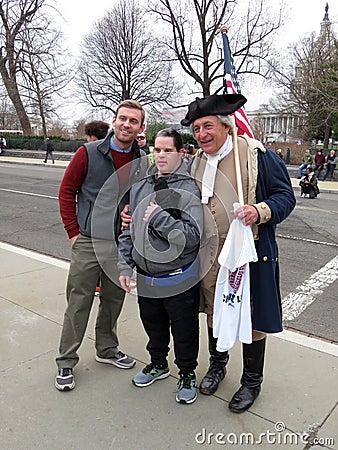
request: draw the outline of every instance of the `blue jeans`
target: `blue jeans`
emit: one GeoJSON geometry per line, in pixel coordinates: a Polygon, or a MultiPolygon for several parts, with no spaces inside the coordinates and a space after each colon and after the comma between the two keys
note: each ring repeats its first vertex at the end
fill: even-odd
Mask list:
{"type": "Polygon", "coordinates": [[[318,180],[319,180],[321,172],[324,166],[323,164],[319,164],[321,165],[316,165],[315,170],[314,170],[316,174],[318,180]]]}
{"type": "Polygon", "coordinates": [[[310,164],[303,164],[305,163],[301,164],[301,166],[299,166],[297,176],[299,178],[301,178],[302,174],[302,170],[306,168],[310,168],[313,166],[310,164]]]}
{"type": "Polygon", "coordinates": [[[325,173],[323,179],[324,182],[330,172],[330,176],[332,180],[333,178],[333,174],[336,167],[336,164],[327,164],[326,167],[325,173]]]}

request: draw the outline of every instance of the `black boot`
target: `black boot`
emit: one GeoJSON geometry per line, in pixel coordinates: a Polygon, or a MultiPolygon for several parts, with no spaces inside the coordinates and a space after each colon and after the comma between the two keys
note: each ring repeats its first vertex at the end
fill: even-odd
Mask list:
{"type": "Polygon", "coordinates": [[[258,341],[253,341],[252,344],[243,344],[243,372],[241,380],[241,387],[234,395],[229,404],[229,408],[232,412],[239,413],[243,412],[250,408],[259,394],[261,389],[261,385],[263,380],[263,372],[266,338],[258,341]]]}
{"type": "Polygon", "coordinates": [[[201,393],[207,395],[211,395],[215,393],[217,389],[219,384],[224,378],[226,373],[226,369],[225,367],[229,359],[228,352],[218,352],[216,349],[217,342],[217,338],[213,338],[213,329],[208,326],[208,337],[209,343],[210,363],[209,368],[206,374],[202,380],[199,388],[201,393]]]}

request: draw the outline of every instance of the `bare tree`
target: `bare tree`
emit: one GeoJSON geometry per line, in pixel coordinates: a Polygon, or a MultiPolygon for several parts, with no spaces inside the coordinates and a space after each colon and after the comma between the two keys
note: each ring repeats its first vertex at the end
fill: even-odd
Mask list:
{"type": "Polygon", "coordinates": [[[236,57],[237,73],[252,73],[267,77],[269,68],[266,60],[271,57],[273,42],[273,33],[282,25],[282,4],[275,14],[271,13],[265,0],[249,0],[246,14],[241,16],[235,13],[237,2],[226,0],[152,0],[150,11],[161,19],[163,24],[167,24],[166,33],[164,40],[170,52],[173,52],[185,74],[192,78],[197,87],[197,92],[202,92],[204,96],[219,92],[222,88],[223,66],[223,52],[221,46],[220,27],[223,24],[229,25],[229,35],[233,56],[236,57]]]}
{"type": "Polygon", "coordinates": [[[57,115],[57,109],[55,104],[56,96],[62,99],[64,89],[72,79],[72,69],[70,63],[66,64],[66,56],[67,52],[62,48],[60,44],[62,36],[60,31],[54,29],[52,25],[52,20],[46,16],[42,16],[37,20],[34,28],[25,28],[22,34],[22,48],[23,58],[20,66],[21,70],[22,80],[21,88],[22,96],[26,98],[31,111],[33,115],[41,120],[42,129],[44,137],[47,137],[47,119],[57,115]]]}
{"type": "Polygon", "coordinates": [[[263,119],[261,117],[257,116],[253,118],[253,119],[251,122],[252,130],[253,128],[255,138],[263,142],[265,141],[266,134],[265,127],[265,123],[263,119]]]}
{"type": "Polygon", "coordinates": [[[18,74],[21,55],[21,35],[24,25],[30,23],[43,4],[45,0],[24,0],[20,1],[10,0],[0,1],[0,16],[1,20],[0,25],[0,73],[4,84],[10,98],[15,108],[21,124],[24,134],[31,134],[31,124],[21,97],[18,86],[18,74]]]}
{"type": "Polygon", "coordinates": [[[41,10],[49,6],[45,0],[1,0],[0,5],[0,74],[6,90],[18,116],[24,134],[28,135],[32,133],[30,114],[41,117],[44,133],[46,132],[46,118],[50,111],[52,94],[59,91],[66,81],[64,72],[56,69],[57,44],[59,37],[58,33],[51,28],[51,23],[41,10]]]}
{"type": "Polygon", "coordinates": [[[74,127],[75,131],[74,136],[75,139],[81,139],[85,140],[86,135],[85,132],[85,127],[87,120],[83,118],[81,118],[74,122],[74,127]]]}
{"type": "Polygon", "coordinates": [[[16,112],[11,102],[5,89],[1,85],[0,92],[0,128],[3,130],[17,129],[16,130],[20,129],[20,123],[16,112]]]}
{"type": "Polygon", "coordinates": [[[79,70],[80,77],[78,84],[82,90],[84,99],[93,107],[113,111],[117,104],[124,99],[131,98],[138,100],[144,105],[159,104],[169,101],[177,91],[172,75],[171,63],[164,57],[166,50],[157,39],[145,19],[143,8],[134,0],[120,0],[100,21],[95,24],[91,32],[84,40],[82,47],[82,55],[79,70]]]}
{"type": "Polygon", "coordinates": [[[70,134],[68,129],[67,128],[64,123],[57,119],[49,121],[48,126],[47,132],[49,136],[54,136],[61,137],[66,139],[70,139],[70,134]]]}
{"type": "Polygon", "coordinates": [[[324,147],[327,148],[333,125],[334,120],[337,120],[338,112],[338,103],[337,99],[338,85],[338,42],[333,35],[323,41],[323,36],[317,37],[314,32],[310,36],[303,38],[295,45],[290,47],[288,57],[289,65],[284,64],[285,60],[274,64],[274,79],[278,86],[285,89],[284,104],[292,113],[299,112],[306,118],[304,131],[309,139],[320,138],[324,139],[324,147]]]}

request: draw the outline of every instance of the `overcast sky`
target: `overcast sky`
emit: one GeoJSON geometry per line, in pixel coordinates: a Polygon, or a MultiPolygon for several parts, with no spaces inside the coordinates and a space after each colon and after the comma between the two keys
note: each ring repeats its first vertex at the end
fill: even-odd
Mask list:
{"type": "MultiPolygon", "coordinates": [[[[63,17],[58,19],[62,28],[70,50],[75,54],[82,39],[90,30],[93,23],[104,15],[105,11],[111,8],[114,3],[114,0],[72,0],[55,0],[58,9],[61,13],[63,17]]],[[[325,11],[326,0],[286,0],[289,22],[280,30],[279,39],[282,47],[286,47],[290,42],[295,42],[307,33],[314,31],[318,34],[320,30],[320,23],[324,17],[325,11]]],[[[244,92],[248,98],[247,110],[251,110],[257,108],[261,102],[268,100],[266,88],[259,89],[256,84],[255,92],[251,90],[250,95],[244,92]]],[[[332,22],[338,23],[338,0],[329,0],[329,17],[332,22]]],[[[276,0],[264,0],[270,2],[272,7],[276,4],[276,0]]],[[[241,4],[248,0],[240,0],[241,4]]]]}
{"type": "MultiPolygon", "coordinates": [[[[63,28],[71,43],[76,48],[81,39],[90,29],[92,24],[103,15],[106,10],[111,8],[115,0],[98,0],[94,2],[91,0],[55,0],[58,8],[62,14],[65,20],[63,28]]],[[[286,2],[290,17],[290,21],[283,29],[283,37],[282,41],[292,42],[308,32],[315,31],[319,32],[320,23],[324,16],[325,10],[326,0],[286,0],[286,2]]],[[[338,4],[337,0],[329,0],[329,16],[332,21],[338,19],[338,4]]],[[[275,4],[275,0],[264,0],[271,2],[271,6],[275,4]]]]}

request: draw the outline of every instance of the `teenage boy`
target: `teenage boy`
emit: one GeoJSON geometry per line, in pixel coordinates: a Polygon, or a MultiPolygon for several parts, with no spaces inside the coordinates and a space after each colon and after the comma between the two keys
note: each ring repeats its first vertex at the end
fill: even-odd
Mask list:
{"type": "Polygon", "coordinates": [[[138,300],[141,320],[149,339],[147,346],[150,356],[151,362],[132,379],[135,386],[144,387],[169,376],[167,357],[169,351],[170,327],[173,336],[175,355],[175,363],[178,367],[180,377],[176,402],[189,404],[194,402],[197,396],[195,371],[199,346],[199,326],[198,313],[199,309],[198,282],[198,263],[197,258],[202,231],[203,215],[199,190],[189,174],[186,163],[182,160],[183,146],[181,135],[174,129],[168,128],[161,131],[156,135],[154,149],[154,163],[149,169],[145,179],[137,183],[131,188],[129,209],[132,219],[130,226],[123,231],[119,238],[119,248],[120,256],[118,266],[120,273],[119,281],[126,293],[131,291],[131,277],[135,267],[137,274],[138,300]]]}

